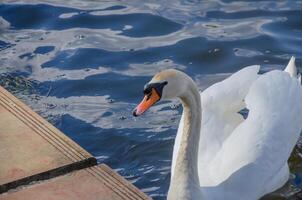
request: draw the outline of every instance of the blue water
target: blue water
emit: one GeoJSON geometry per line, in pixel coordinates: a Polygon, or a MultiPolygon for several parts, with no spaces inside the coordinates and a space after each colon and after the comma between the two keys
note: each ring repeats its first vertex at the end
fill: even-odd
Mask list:
{"type": "MultiPolygon", "coordinates": [[[[262,72],[274,69],[283,69],[291,55],[296,55],[298,67],[302,67],[302,1],[214,1],[206,2],[194,0],[146,1],[141,0],[100,2],[96,1],[64,0],[45,1],[33,0],[32,3],[5,0],[0,6],[0,84],[6,88],[95,156],[100,163],[106,163],[139,188],[156,200],[165,199],[169,184],[172,149],[181,111],[177,101],[158,104],[140,118],[131,117],[131,111],[141,99],[143,86],[156,71],[168,68],[177,68],[186,72],[196,81],[201,90],[248,65],[260,64],[262,72]]],[[[290,160],[290,164],[293,174],[288,184],[283,189],[264,199],[300,199],[302,195],[302,142],[299,142],[290,160]]]]}

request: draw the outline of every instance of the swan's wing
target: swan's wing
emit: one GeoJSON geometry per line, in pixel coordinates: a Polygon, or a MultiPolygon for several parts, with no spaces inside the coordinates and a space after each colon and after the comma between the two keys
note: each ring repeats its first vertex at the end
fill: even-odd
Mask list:
{"type": "Polygon", "coordinates": [[[254,65],[242,69],[226,79],[213,85],[207,89],[201,94],[202,110],[202,117],[201,134],[199,148],[199,159],[198,164],[199,174],[201,174],[201,178],[206,185],[208,181],[209,176],[203,177],[202,174],[207,170],[208,162],[215,157],[216,154],[220,149],[224,141],[237,126],[243,121],[243,117],[238,112],[245,107],[244,99],[248,92],[251,85],[259,76],[258,74],[260,66],[254,65]]]}
{"type": "Polygon", "coordinates": [[[228,78],[211,86],[202,92],[201,96],[202,106],[203,109],[210,109],[216,112],[225,112],[236,111],[240,110],[246,106],[243,101],[248,92],[251,85],[259,76],[258,74],[260,67],[259,65],[252,65],[254,66],[249,66],[242,69],[232,75],[228,78]]]}
{"type": "Polygon", "coordinates": [[[224,190],[232,191],[225,199],[258,199],[263,195],[277,188],[282,186],[288,177],[287,161],[299,137],[302,126],[302,88],[299,82],[296,78],[292,78],[288,73],[281,71],[273,71],[263,75],[254,82],[249,91],[245,100],[249,113],[247,119],[240,124],[226,140],[213,162],[209,164],[212,171],[209,173],[213,180],[224,190]]]}

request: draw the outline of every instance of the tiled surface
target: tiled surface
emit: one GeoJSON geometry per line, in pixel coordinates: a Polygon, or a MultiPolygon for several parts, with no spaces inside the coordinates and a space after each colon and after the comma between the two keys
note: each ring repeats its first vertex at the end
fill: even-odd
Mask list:
{"type": "Polygon", "coordinates": [[[148,199],[148,197],[135,188],[118,175],[114,173],[106,166],[103,165],[98,167],[97,166],[72,172],[68,174],[44,181],[28,186],[24,187],[19,190],[13,191],[0,195],[0,200],[39,200],[43,199],[44,200],[123,200],[127,199],[136,200],[148,199]]]}
{"type": "Polygon", "coordinates": [[[0,87],[0,162],[0,185],[16,181],[26,177],[31,176],[50,170],[74,164],[80,161],[84,161],[89,158],[93,159],[93,157],[55,128],[6,91],[0,87]]]}

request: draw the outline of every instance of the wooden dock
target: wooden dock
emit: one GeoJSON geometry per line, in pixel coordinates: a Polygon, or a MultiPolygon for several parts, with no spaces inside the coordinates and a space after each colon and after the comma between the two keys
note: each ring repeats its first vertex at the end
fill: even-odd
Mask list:
{"type": "Polygon", "coordinates": [[[97,167],[97,162],[95,158],[41,117],[8,92],[4,88],[0,87],[0,187],[0,200],[24,200],[28,199],[33,200],[118,200],[134,200],[151,199],[107,166],[103,164],[97,167]]]}

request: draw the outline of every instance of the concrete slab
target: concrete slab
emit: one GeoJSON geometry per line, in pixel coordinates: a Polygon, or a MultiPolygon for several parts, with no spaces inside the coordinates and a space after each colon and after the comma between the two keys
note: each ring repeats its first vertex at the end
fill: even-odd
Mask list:
{"type": "Polygon", "coordinates": [[[0,158],[1,162],[0,169],[0,194],[8,190],[29,182],[51,178],[74,170],[92,166],[96,164],[96,159],[54,127],[0,86],[0,158]]]}
{"type": "Polygon", "coordinates": [[[150,199],[136,188],[105,165],[101,165],[77,171],[45,181],[24,187],[20,190],[13,191],[0,195],[0,200],[22,200],[26,199],[35,200],[108,200],[145,200],[150,199]]]}

